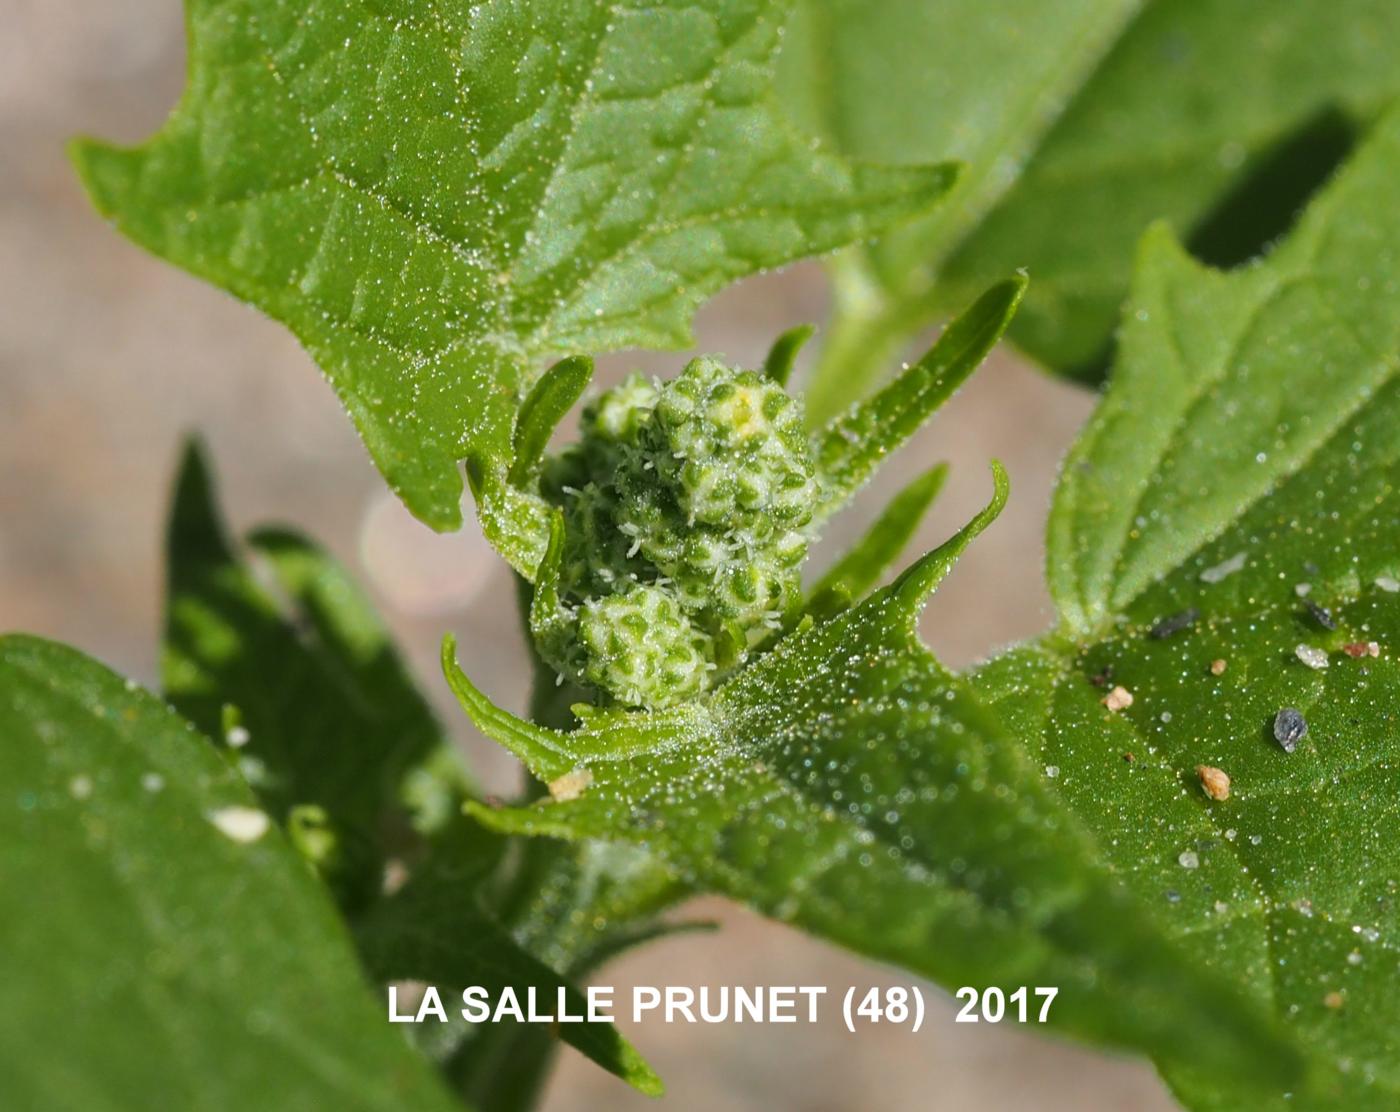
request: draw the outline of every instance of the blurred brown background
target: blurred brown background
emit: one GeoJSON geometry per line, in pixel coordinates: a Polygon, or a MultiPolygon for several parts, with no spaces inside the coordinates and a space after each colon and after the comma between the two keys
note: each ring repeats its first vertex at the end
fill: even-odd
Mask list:
{"type": "MultiPolygon", "coordinates": [[[[450,704],[434,665],[439,636],[449,628],[460,634],[463,665],[494,696],[517,707],[524,701],[524,666],[507,574],[471,525],[455,536],[437,536],[415,522],[388,494],[333,396],[289,334],[228,297],[146,256],[112,232],[86,206],[64,156],[64,140],[79,131],[134,142],[156,127],[182,87],[183,43],[179,0],[7,0],[0,58],[0,629],[32,631],[75,644],[145,683],[155,681],[161,580],[161,528],[171,469],[183,434],[198,429],[210,442],[232,523],[239,529],[270,518],[296,522],[321,539],[365,579],[484,781],[507,791],[518,775],[511,759],[473,733],[450,704]]],[[[951,1005],[939,996],[920,1035],[880,1027],[848,1035],[833,1007],[822,1027],[645,1026],[627,1031],[669,1084],[668,1109],[1161,1109],[1173,1107],[1149,1068],[1002,1028],[953,1024],[951,1005]]],[[[1058,460],[1093,403],[1089,394],[1052,381],[1001,353],[836,526],[817,557],[818,568],[912,471],[942,457],[955,463],[952,482],[915,543],[920,550],[940,541],[982,504],[989,489],[987,458],[1004,459],[1014,480],[1011,506],[940,591],[925,618],[925,636],[948,663],[960,666],[1044,627],[1051,615],[1041,576],[1043,521],[1058,460]]],[[[615,962],[602,977],[611,984],[826,984],[838,1001],[847,986],[909,980],[727,905],[708,899],[689,911],[723,921],[720,933],[661,941],[615,962]]],[[[753,364],[780,329],[825,316],[821,269],[810,263],[730,292],[707,307],[697,323],[700,348],[753,364]]],[[[548,1110],[656,1108],[576,1055],[566,1054],[548,1090],[548,1110]]],[[[682,356],[645,354],[604,360],[605,380],[630,368],[670,374],[682,356]]]]}

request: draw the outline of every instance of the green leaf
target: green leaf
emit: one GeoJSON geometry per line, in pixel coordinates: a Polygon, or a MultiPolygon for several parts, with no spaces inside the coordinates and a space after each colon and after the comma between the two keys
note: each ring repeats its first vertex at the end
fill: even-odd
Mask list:
{"type": "MultiPolygon", "coordinates": [[[[511,877],[499,839],[461,828],[460,807],[469,787],[460,763],[372,607],[341,567],[311,542],[281,529],[260,529],[252,535],[251,552],[263,560],[280,597],[232,549],[219,516],[208,466],[198,445],[188,447],[181,469],[170,531],[170,591],[165,665],[167,697],[206,729],[217,730],[232,716],[248,739],[228,753],[252,779],[262,804],[292,829],[311,806],[322,810],[335,852],[320,864],[354,920],[363,959],[380,981],[410,979],[459,990],[469,985],[544,989],[552,1000],[563,978],[514,942],[502,919],[528,921],[541,895],[533,877],[511,877]],[[408,886],[386,900],[381,885],[391,858],[400,871],[411,863],[408,886]],[[509,901],[492,897],[507,882],[514,888],[509,901]]],[[[561,1038],[645,1092],[659,1091],[660,1081],[611,1026],[564,1025],[561,1038]]],[[[552,938],[548,957],[566,967],[586,962],[594,947],[638,928],[654,909],[651,904],[585,935],[552,938]]],[[[500,1065],[478,1055],[451,1070],[453,1081],[485,1109],[502,1108],[505,1086],[500,1065]]],[[[553,890],[567,885],[576,851],[560,849],[546,881],[553,890]]],[[[618,901],[616,892],[591,901],[591,891],[578,900],[590,926],[618,901]]],[[[542,1081],[555,1040],[541,1035],[535,1071],[542,1081]]],[[[475,1032],[471,1042],[500,1041],[507,1032],[475,1032]]]]}
{"type": "Polygon", "coordinates": [[[1289,1060],[1254,1013],[1173,955],[1111,880],[1093,865],[1093,846],[988,711],[918,643],[913,624],[924,600],[968,542],[997,515],[1007,492],[1001,470],[993,503],[959,534],[853,611],[790,635],[707,701],[657,713],[589,712],[574,733],[545,730],[496,711],[445,655],[449,678],[477,725],[519,754],[550,787],[552,798],[521,810],[472,812],[499,829],[565,837],[615,838],[643,844],[678,867],[683,877],[875,957],[900,963],[945,984],[1054,984],[1062,990],[1050,1016],[1062,1029],[1124,1046],[1152,1049],[1256,1076],[1289,1067],[1289,1060]]]}
{"type": "Polygon", "coordinates": [[[0,989],[5,1025],[0,1051],[6,1102],[14,1107],[140,1110],[155,1107],[225,1109],[447,1109],[458,1107],[394,1028],[364,983],[342,924],[321,886],[276,829],[259,830],[266,821],[245,783],[209,743],[160,701],[73,650],[31,638],[0,638],[0,781],[7,804],[0,811],[4,885],[0,887],[0,940],[8,965],[0,989]]]}
{"type": "MultiPolygon", "coordinates": [[[[358,937],[367,966],[381,981],[418,980],[457,994],[470,985],[487,988],[492,1002],[508,987],[523,1001],[527,988],[538,989],[543,1006],[553,1007],[562,988],[571,1012],[583,1015],[587,1006],[581,993],[547,965],[529,954],[478,903],[483,877],[480,829],[471,824],[470,829],[449,829],[438,840],[427,863],[402,890],[373,910],[359,926],[358,937]]],[[[659,1078],[610,1023],[560,1023],[557,1036],[644,1093],[658,1097],[664,1090],[659,1078]]],[[[478,1055],[468,1059],[474,1068],[454,1070],[468,1097],[485,1109],[504,1106],[503,1077],[478,1055]]],[[[530,1026],[505,1021],[481,1032],[479,1041],[495,1042],[514,1033],[532,1038],[530,1026]]],[[[547,1076],[542,1055],[531,1070],[535,1087],[547,1076]]],[[[539,1038],[546,1055],[551,1038],[539,1038]]]]}
{"type": "Polygon", "coordinates": [[[928,352],[884,389],[832,421],[815,436],[814,444],[823,498],[814,515],[818,521],[846,503],[890,453],[906,442],[979,366],[1001,336],[1014,315],[1026,287],[1026,280],[1020,276],[995,284],[959,317],[949,324],[928,352]]]}
{"type": "Polygon", "coordinates": [[[875,6],[857,0],[804,0],[782,59],[779,78],[782,97],[802,122],[853,155],[895,163],[917,162],[933,150],[965,167],[947,201],[875,247],[875,260],[893,277],[934,262],[928,251],[966,231],[1016,176],[1012,160],[1026,158],[1117,37],[1144,5],[1143,0],[1005,0],[994,7],[958,0],[931,5],[921,0],[886,0],[875,6]]]}
{"type": "Polygon", "coordinates": [[[80,142],[74,156],[94,204],[136,242],[260,308],[295,332],[336,388],[382,472],[412,511],[437,529],[460,524],[460,460],[476,453],[506,457],[515,405],[545,357],[577,351],[686,346],[690,315],[704,298],[739,277],[861,240],[928,206],[953,180],[949,166],[889,168],[853,161],[813,145],[776,105],[771,72],[791,3],[780,0],[712,0],[680,6],[541,0],[489,5],[392,0],[370,6],[338,0],[289,5],[267,0],[187,0],[190,83],[177,110],[151,142],[131,150],[80,142]]]}
{"type": "Polygon", "coordinates": [[[1163,226],[1153,230],[1141,245],[1134,296],[1124,315],[1121,352],[1112,387],[1067,460],[1048,535],[1048,575],[1068,632],[1079,637],[1099,630],[1120,613],[1142,618],[1210,592],[1237,605],[1296,602],[1291,575],[1315,561],[1319,581],[1357,579],[1395,570],[1392,525],[1384,513],[1395,454],[1393,385],[1400,342],[1395,255],[1400,252],[1400,216],[1389,185],[1400,160],[1400,116],[1390,115],[1344,173],[1265,262],[1237,272],[1216,272],[1192,260],[1163,226]],[[1213,570],[1240,552],[1246,555],[1245,575],[1213,570]],[[1301,524],[1296,531],[1281,528],[1292,516],[1301,524]]]}
{"type": "Polygon", "coordinates": [[[919,331],[1001,275],[1024,265],[1035,280],[1010,335],[1029,354],[1054,369],[1092,379],[1101,377],[1130,273],[1133,246],[1151,221],[1165,217],[1202,258],[1232,266],[1267,246],[1347,151],[1356,135],[1400,90],[1392,46],[1400,34],[1400,9],[1384,0],[1250,4],[1227,0],[1086,3],[1082,0],[986,4],[812,0],[785,55],[784,87],[806,121],[849,154],[885,159],[959,158],[968,167],[946,201],[900,234],[842,258],[834,271],[838,311],[812,385],[809,409],[823,420],[866,389],[919,331]]]}
{"type": "Polygon", "coordinates": [[[814,334],[815,328],[811,325],[798,325],[781,334],[772,346],[764,361],[763,370],[766,377],[781,386],[786,387],[792,373],[796,357],[801,349],[814,334]]]}
{"type": "MultiPolygon", "coordinates": [[[[939,265],[1009,187],[1043,135],[1141,5],[1140,0],[1004,0],[996,5],[958,0],[929,3],[925,0],[806,0],[784,50],[779,84],[786,102],[802,122],[851,155],[898,162],[917,161],[931,153],[961,161],[966,167],[943,204],[868,249],[845,253],[833,267],[836,312],[808,392],[808,411],[817,422],[829,420],[880,380],[913,337],[935,319],[940,306],[932,301],[939,265]]],[[[995,279],[1023,265],[1017,258],[975,287],[960,285],[955,300],[965,302],[995,279]]]]}
{"type": "MultiPolygon", "coordinates": [[[[275,597],[235,552],[219,516],[207,463],[197,445],[189,446],[181,466],[168,534],[168,595],[162,672],[164,691],[175,707],[207,734],[240,744],[229,751],[249,775],[264,805],[281,822],[298,806],[322,807],[337,849],[330,877],[348,907],[357,907],[379,891],[393,816],[404,811],[403,794],[410,775],[449,744],[373,609],[342,568],[308,540],[284,530],[262,530],[253,539],[253,550],[265,560],[282,598],[275,597]],[[238,733],[224,729],[231,717],[238,733]]],[[[463,778],[459,772],[439,784],[436,811],[451,813],[460,801],[463,778]]]]}
{"type": "Polygon", "coordinates": [[[857,544],[828,570],[810,591],[804,611],[820,621],[832,616],[860,599],[875,586],[879,579],[893,563],[914,533],[922,517],[943,486],[948,472],[947,464],[939,464],[922,474],[898,493],[857,544]]]}
{"type": "Polygon", "coordinates": [[[1165,218],[1199,258],[1221,265],[1235,265],[1257,254],[1288,229],[1297,211],[1349,151],[1357,137],[1400,92],[1393,45],[1400,37],[1400,8],[1386,0],[1343,0],[1339,3],[1241,4],[1230,0],[1169,0],[1148,5],[1047,136],[1015,185],[945,267],[948,296],[978,288],[1010,266],[1028,266],[1036,281],[1011,335],[1028,353],[1052,368],[1097,380],[1103,375],[1115,325],[1133,273],[1132,248],[1151,221],[1165,218]]]}
{"type": "Polygon", "coordinates": [[[1161,227],[1144,240],[1111,386],[1066,464],[1049,526],[1049,580],[1063,619],[1056,635],[987,665],[976,681],[1039,761],[1058,770],[1053,786],[1095,834],[1105,856],[1187,955],[1226,986],[1248,993],[1276,1012],[1312,1069],[1308,1083],[1286,1101],[1283,1082],[1255,1092],[1233,1075],[1168,1066],[1168,1076],[1181,1098],[1197,1108],[1393,1108],[1400,1099],[1400,901],[1400,777],[1400,385],[1399,214],[1393,191],[1400,164],[1400,114],[1392,113],[1267,261],[1226,274],[1196,264],[1161,227]],[[1302,713],[1309,730],[1290,752],[1279,743],[1275,719],[1286,708],[1302,713]],[[1131,692],[1132,704],[1113,714],[1099,702],[1112,684],[1131,692]],[[1229,776],[1228,798],[1205,792],[1202,765],[1229,776]]]}

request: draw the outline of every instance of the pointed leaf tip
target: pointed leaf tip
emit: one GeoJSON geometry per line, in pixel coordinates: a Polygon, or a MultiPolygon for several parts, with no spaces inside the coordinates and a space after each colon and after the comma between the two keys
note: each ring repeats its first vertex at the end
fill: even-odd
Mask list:
{"type": "Polygon", "coordinates": [[[868,480],[882,462],[912,437],[978,368],[1006,330],[1029,283],[1025,274],[1017,274],[992,286],[946,328],[925,355],[877,393],[827,425],[813,441],[825,494],[814,515],[819,522],[829,516],[868,480]]]}
{"type": "Polygon", "coordinates": [[[559,588],[565,537],[563,513],[556,509],[550,512],[548,519],[548,538],[544,554],[535,573],[533,595],[530,601],[528,618],[531,634],[538,645],[555,636],[567,635],[570,620],[561,603],[559,588]]]}
{"type": "Polygon", "coordinates": [[[989,503],[948,541],[924,556],[903,573],[890,589],[892,594],[907,610],[912,617],[918,612],[970,543],[1001,514],[1009,495],[1009,476],[1000,461],[991,460],[994,489],[989,503]]]}
{"type": "Polygon", "coordinates": [[[763,372],[766,377],[780,386],[786,387],[794,367],[796,357],[802,348],[814,334],[816,328],[810,324],[803,324],[787,330],[775,340],[764,362],[763,372]]]}
{"type": "Polygon", "coordinates": [[[805,612],[816,620],[826,620],[852,605],[871,590],[902,551],[944,484],[949,470],[947,463],[939,463],[920,475],[896,494],[866,533],[812,588],[805,612]]]}
{"type": "Polygon", "coordinates": [[[443,640],[441,656],[444,675],[450,688],[477,728],[517,756],[537,778],[547,781],[554,779],[573,768],[576,763],[564,747],[565,734],[538,726],[498,707],[473,685],[457,662],[455,636],[447,633],[443,640]]]}
{"type": "Polygon", "coordinates": [[[170,562],[166,573],[173,578],[185,574],[191,565],[202,563],[222,563],[233,559],[234,546],[216,502],[213,471],[207,447],[202,437],[193,433],[186,436],[182,443],[167,526],[170,548],[180,550],[182,560],[170,562]]]}
{"type": "Polygon", "coordinates": [[[551,436],[558,424],[583,394],[592,378],[594,367],[591,357],[574,355],[564,358],[549,368],[534,385],[522,403],[517,415],[512,438],[513,457],[507,480],[514,486],[522,486],[534,477],[551,436]]]}

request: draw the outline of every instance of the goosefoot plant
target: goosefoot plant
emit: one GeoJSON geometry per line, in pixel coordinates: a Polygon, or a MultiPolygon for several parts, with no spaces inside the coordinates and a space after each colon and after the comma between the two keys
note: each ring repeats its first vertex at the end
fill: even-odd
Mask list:
{"type": "MultiPolygon", "coordinates": [[[[415,515],[440,530],[459,526],[463,462],[481,530],[517,574],[537,672],[528,716],[501,710],[442,649],[447,681],[476,725],[520,757],[536,783],[510,804],[482,798],[363,595],[324,550],[286,528],[228,537],[202,451],[186,451],[171,512],[161,697],[145,693],[73,650],[21,635],[0,640],[0,844],[4,854],[1,1072],[18,1107],[525,1108],[536,1098],[554,1043],[537,1025],[448,1025],[403,1039],[382,1013],[385,985],[564,993],[619,949],[686,925],[659,916],[691,893],[710,891],[948,987],[1057,986],[1047,1023],[1059,1033],[1148,1056],[1191,1109],[1391,1109],[1400,1099],[1400,793],[1400,383],[1400,115],[1389,111],[1400,10],[1389,4],[1020,3],[854,4],[347,3],[189,0],[190,86],[160,134],[131,150],[82,141],[73,155],[93,202],[128,236],[291,327],[335,387],[386,479],[415,515]],[[1046,536],[1055,628],[960,675],[941,666],[915,633],[922,604],[1009,496],[997,464],[987,507],[942,545],[887,576],[946,477],[925,469],[815,584],[800,569],[821,527],[973,372],[1009,325],[1024,350],[1054,370],[1109,383],[1059,477],[1046,536]],[[761,369],[699,357],[672,378],[630,377],[586,402],[575,442],[550,454],[550,437],[588,390],[592,352],[689,346],[688,317],[709,294],[741,276],[855,244],[832,261],[836,317],[803,393],[788,386],[807,328],[780,336],[761,369]],[[881,387],[909,335],[956,308],[933,347],[881,387]]],[[[610,1024],[561,1024],[560,1038],[646,1093],[661,1081],[610,1024]]]]}

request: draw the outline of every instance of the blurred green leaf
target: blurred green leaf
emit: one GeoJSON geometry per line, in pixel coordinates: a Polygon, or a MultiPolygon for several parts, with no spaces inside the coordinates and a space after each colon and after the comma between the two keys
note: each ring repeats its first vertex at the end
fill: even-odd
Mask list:
{"type": "MultiPolygon", "coordinates": [[[[573,1014],[586,1012],[584,995],[550,967],[530,954],[481,905],[481,890],[490,878],[480,865],[482,832],[474,823],[458,822],[437,837],[427,860],[402,889],[375,907],[358,926],[357,935],[366,964],[381,981],[415,980],[439,986],[445,997],[472,985],[487,988],[493,1002],[504,989],[512,989],[523,1002],[527,989],[536,988],[544,1005],[552,1008],[562,988],[573,1014]]],[[[555,1034],[505,1020],[477,1033],[463,1061],[452,1068],[452,1076],[467,1097],[484,1109],[526,1107],[545,1078],[550,1044],[556,1036],[649,1096],[662,1094],[662,1082],[630,1044],[608,1023],[560,1023],[555,1034]],[[543,1053],[531,1059],[530,1068],[523,1072],[511,1064],[487,1061],[479,1049],[508,1039],[512,1033],[541,1044],[543,1053]],[[520,1100],[510,1089],[518,1084],[524,1089],[520,1100]]]]}
{"type": "Polygon", "coordinates": [[[273,816],[281,822],[295,806],[323,807],[338,855],[329,877],[351,910],[377,894],[395,828],[408,825],[403,797],[409,774],[432,779],[437,769],[437,816],[454,814],[463,796],[464,774],[440,759],[419,775],[425,761],[449,743],[371,606],[341,567],[310,541],[285,530],[263,530],[253,539],[253,550],[271,571],[271,584],[237,554],[220,519],[208,466],[198,446],[190,445],[181,464],[168,533],[168,586],[162,672],[165,695],[202,731],[225,742],[273,816]],[[225,731],[226,708],[233,708],[237,731],[225,731]]]}
{"type": "MultiPolygon", "coordinates": [[[[206,730],[221,730],[231,707],[241,733],[228,754],[252,780],[263,805],[292,828],[311,806],[322,810],[335,853],[321,866],[352,917],[365,962],[379,980],[416,980],[459,991],[469,985],[544,989],[552,999],[563,978],[516,943],[501,918],[528,920],[537,903],[554,898],[525,877],[511,877],[499,838],[463,826],[458,812],[469,788],[464,771],[370,603],[336,562],[306,539],[278,528],[253,533],[251,553],[266,563],[272,583],[241,558],[224,535],[207,462],[194,444],[182,463],[170,531],[170,588],[165,656],[166,692],[172,702],[206,730]],[[388,868],[409,876],[405,889],[385,896],[381,887],[388,868]],[[496,891],[508,883],[513,888],[508,902],[496,891]]],[[[562,1025],[560,1038],[640,1089],[657,1092],[661,1082],[610,1025],[562,1025]]],[[[455,1083],[485,1109],[512,1107],[502,1067],[477,1055],[450,1072],[455,1083]]],[[[621,913],[586,938],[560,933],[547,956],[568,971],[602,941],[637,928],[656,908],[649,906],[633,916],[621,913]]],[[[532,1083],[542,1082],[555,1039],[541,1032],[532,1083]]],[[[563,884],[579,851],[560,848],[550,883],[563,884]]],[[[579,894],[581,911],[593,920],[610,907],[592,891],[579,894]]],[[[501,1041],[502,1033],[490,1029],[457,1033],[471,1043],[501,1041]]]]}
{"type": "Polygon", "coordinates": [[[1143,4],[1143,0],[1005,0],[994,6],[958,0],[930,3],[925,0],[803,0],[780,62],[778,82],[784,103],[802,123],[851,155],[892,163],[918,162],[934,151],[964,164],[958,180],[945,202],[872,248],[872,260],[893,282],[936,261],[931,254],[966,232],[1015,178],[1019,160],[1025,159],[1143,4]]]}
{"type": "Polygon", "coordinates": [[[387,481],[415,514],[438,529],[460,524],[460,460],[476,453],[506,458],[516,402],[548,355],[688,344],[690,315],[707,296],[739,277],[858,241],[928,206],[953,180],[950,167],[891,168],[856,162],[815,147],[778,108],[770,86],[790,0],[712,0],[680,6],[541,0],[489,5],[394,0],[369,6],[337,0],[288,5],[266,0],[186,0],[190,82],[179,107],[151,142],[128,150],[82,141],[74,155],[94,204],[136,242],[253,304],[291,328],[330,378],[387,481]]]}
{"type": "Polygon", "coordinates": [[[150,1108],[446,1110],[459,1107],[393,1027],[363,980],[343,925],[312,873],[270,822],[242,779],[190,725],[156,699],[73,650],[29,637],[0,638],[0,779],[7,805],[0,807],[0,854],[5,882],[0,888],[0,943],[7,958],[0,994],[5,1023],[0,1052],[5,1104],[17,1108],[143,1111],[150,1108]]]}
{"type": "Polygon", "coordinates": [[[958,0],[930,3],[925,0],[804,0],[786,43],[778,81],[784,102],[799,120],[850,155],[896,162],[919,161],[932,152],[961,161],[965,168],[942,204],[869,247],[840,255],[832,268],[836,311],[807,392],[808,412],[815,422],[826,422],[881,380],[912,338],[953,301],[966,302],[997,278],[1018,269],[1025,260],[1013,257],[978,285],[960,284],[956,295],[935,303],[935,283],[948,252],[968,235],[1013,182],[1043,136],[1142,4],[1140,0],[1005,0],[995,5],[958,0]]]}
{"type": "Polygon", "coordinates": [[[1400,92],[1394,45],[1400,38],[1400,7],[1386,0],[1351,0],[1253,4],[1226,0],[1160,0],[1148,5],[1046,137],[1018,181],[945,267],[946,296],[956,305],[959,290],[976,290],[1010,266],[1027,266],[1036,281],[1011,335],[1032,356],[1053,369],[1095,380],[1102,377],[1133,267],[1133,246],[1151,221],[1165,219],[1198,258],[1229,267],[1260,253],[1290,227],[1298,210],[1349,152],[1358,136],[1400,92]]]}
{"type": "Polygon", "coordinates": [[[924,600],[971,538],[994,518],[1006,497],[1005,476],[998,470],[996,499],[969,527],[856,609],[791,635],[707,701],[658,712],[589,711],[573,733],[543,729],[499,712],[456,668],[450,641],[444,652],[449,679],[478,726],[517,752],[550,787],[551,798],[521,810],[472,809],[483,821],[504,830],[573,838],[614,838],[644,845],[674,865],[688,882],[724,893],[874,957],[894,961],[948,985],[1054,984],[1061,989],[1050,1020],[1082,1036],[1230,1068],[1255,1077],[1287,1069],[1290,1061],[1260,1017],[1176,955],[1094,862],[1094,847],[990,713],[918,643],[913,624],[924,600]]]}
{"type": "Polygon", "coordinates": [[[1265,262],[1228,274],[1201,267],[1159,226],[1144,240],[1111,386],[1066,464],[1049,526],[1049,579],[1063,622],[1056,635],[986,665],[975,680],[1041,764],[1056,771],[1052,786],[1094,833],[1107,859],[1200,969],[1274,1010],[1313,1069],[1308,1083],[1285,1098],[1285,1082],[1256,1092],[1230,1072],[1164,1066],[1178,1094],[1194,1108],[1394,1108],[1400,1095],[1400,666],[1400,210],[1393,187],[1400,169],[1400,114],[1392,114],[1265,262]],[[1290,752],[1279,743],[1275,719],[1286,708],[1301,713],[1309,730],[1290,752]],[[1228,798],[1206,792],[1201,767],[1228,775],[1228,798]],[[1112,714],[1100,702],[1112,685],[1130,692],[1132,703],[1112,714]]]}
{"type": "Polygon", "coordinates": [[[1393,46],[1400,37],[1400,8],[1386,0],[1241,4],[1238,0],[1156,0],[1150,3],[1055,0],[996,5],[890,0],[879,5],[811,0],[798,24],[783,81],[806,121],[851,155],[890,159],[959,158],[968,166],[946,202],[905,231],[843,258],[834,271],[840,308],[813,384],[812,410],[823,419],[872,384],[915,334],[1002,274],[1026,266],[1034,281],[1010,335],[1031,356],[1055,370],[1095,380],[1102,376],[1131,270],[1132,248],[1149,222],[1166,218],[1201,259],[1231,266],[1263,250],[1348,151],[1357,135],[1400,90],[1393,46]]]}

